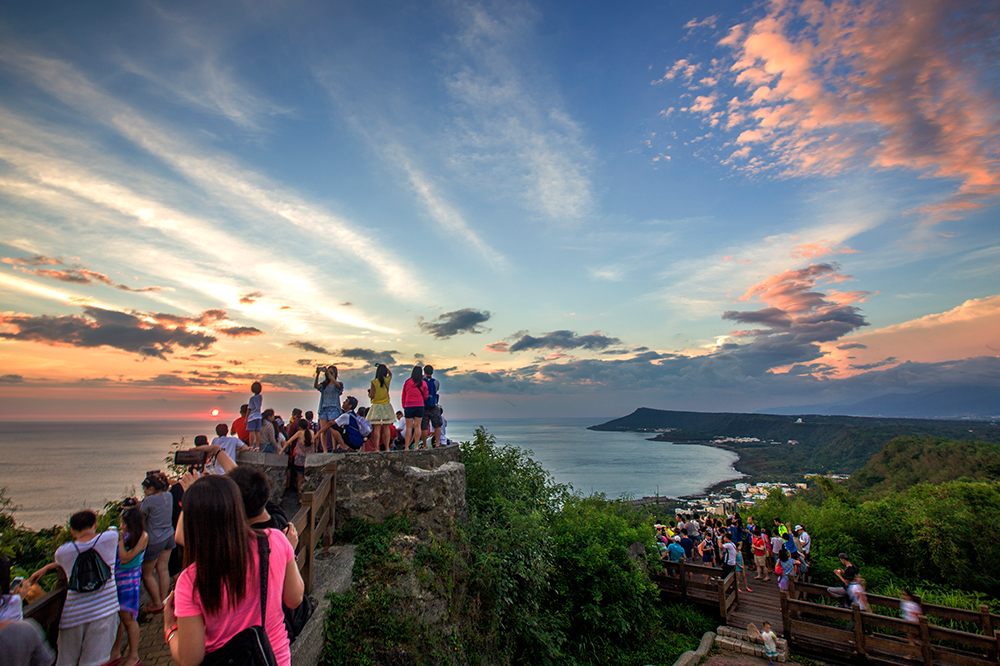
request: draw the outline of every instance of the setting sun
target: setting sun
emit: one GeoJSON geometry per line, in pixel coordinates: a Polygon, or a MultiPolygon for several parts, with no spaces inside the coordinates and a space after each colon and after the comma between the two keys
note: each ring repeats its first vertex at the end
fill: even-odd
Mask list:
{"type": "Polygon", "coordinates": [[[211,413],[212,413],[212,416],[218,416],[219,412],[219,410],[217,409],[213,409],[211,413]]]}

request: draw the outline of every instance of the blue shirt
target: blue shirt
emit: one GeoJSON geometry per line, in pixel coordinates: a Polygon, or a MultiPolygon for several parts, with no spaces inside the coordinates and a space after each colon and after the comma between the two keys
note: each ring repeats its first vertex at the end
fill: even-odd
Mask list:
{"type": "Polygon", "coordinates": [[[667,547],[668,561],[679,562],[686,557],[685,550],[678,542],[672,542],[667,547]]]}
{"type": "Polygon", "coordinates": [[[262,420],[262,394],[257,394],[250,397],[248,404],[248,410],[247,421],[262,420]]]}

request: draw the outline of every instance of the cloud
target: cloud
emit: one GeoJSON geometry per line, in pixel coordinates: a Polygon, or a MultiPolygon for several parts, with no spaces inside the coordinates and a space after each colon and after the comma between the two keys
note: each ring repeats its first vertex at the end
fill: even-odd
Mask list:
{"type": "Polygon", "coordinates": [[[27,268],[27,266],[36,266],[62,264],[63,261],[37,255],[30,258],[11,258],[7,257],[0,259],[4,263],[12,264],[15,269],[28,274],[44,277],[72,284],[88,285],[98,282],[123,291],[138,293],[162,291],[169,288],[154,286],[139,288],[134,288],[116,282],[104,274],[80,267],[61,270],[37,268],[27,268]]]}
{"type": "Polygon", "coordinates": [[[900,362],[894,357],[889,357],[887,358],[873,363],[863,364],[855,364],[851,365],[851,369],[867,371],[890,365],[898,364],[900,362]]]}
{"type": "Polygon", "coordinates": [[[796,245],[791,252],[792,258],[802,258],[809,259],[818,258],[832,254],[850,254],[860,252],[847,246],[835,247],[836,244],[826,240],[822,240],[814,243],[796,245]]]}
{"type": "Polygon", "coordinates": [[[862,349],[867,349],[867,345],[859,343],[846,343],[837,345],[837,349],[841,350],[862,349]]]}
{"type": "Polygon", "coordinates": [[[231,337],[242,338],[247,337],[251,337],[265,334],[259,329],[254,327],[242,326],[229,327],[216,329],[221,334],[231,337]]]}
{"type": "Polygon", "coordinates": [[[36,255],[29,258],[15,258],[7,257],[0,259],[0,262],[17,265],[37,266],[48,265],[60,265],[64,263],[61,259],[50,258],[43,255],[36,255]]]}
{"type": "Polygon", "coordinates": [[[259,291],[253,291],[248,293],[241,296],[239,300],[239,304],[244,304],[251,305],[255,303],[264,296],[263,292],[259,291]]]}
{"type": "Polygon", "coordinates": [[[503,341],[488,344],[483,348],[486,350],[496,352],[501,352],[505,353],[510,351],[510,343],[503,341]]]}
{"type": "MultiPolygon", "coordinates": [[[[719,44],[731,50],[731,60],[712,70],[725,77],[725,84],[736,88],[738,102],[710,120],[720,121],[737,143],[754,144],[757,157],[733,166],[750,173],[770,172],[783,177],[830,175],[863,165],[884,169],[909,169],[921,175],[957,182],[957,189],[943,201],[925,206],[921,212],[932,220],[958,217],[996,201],[1000,192],[1000,99],[995,94],[993,73],[1000,56],[1000,46],[994,37],[1000,32],[1000,5],[972,0],[926,0],[917,7],[906,0],[878,0],[862,3],[840,0],[827,3],[769,0],[765,15],[735,27],[719,44]]],[[[682,77],[689,83],[698,63],[676,62],[663,80],[682,77]]],[[[710,105],[694,104],[687,110],[709,120],[710,105]]]]}
{"type": "Polygon", "coordinates": [[[815,290],[818,281],[839,282],[848,277],[841,274],[836,264],[812,264],[806,268],[786,271],[770,276],[750,287],[740,301],[756,298],[768,307],[752,311],[727,311],[722,314],[723,319],[741,323],[762,325],[766,328],[745,332],[733,332],[741,337],[754,337],[753,341],[747,345],[723,346],[727,354],[741,362],[749,373],[756,374],[781,366],[815,361],[824,355],[820,344],[832,342],[868,324],[858,308],[849,303],[864,301],[869,292],[855,292],[850,297],[838,292],[827,294],[815,290]]]}
{"type": "Polygon", "coordinates": [[[332,353],[325,348],[306,341],[292,341],[286,346],[294,347],[303,351],[323,355],[329,355],[332,353]]]}
{"type": "Polygon", "coordinates": [[[201,350],[209,348],[218,338],[203,332],[187,330],[184,325],[171,327],[161,323],[148,321],[136,315],[93,307],[83,309],[83,316],[34,316],[14,314],[0,315],[0,339],[27,341],[50,345],[66,345],[85,348],[110,347],[147,357],[164,359],[178,348],[201,350]]]}
{"type": "Polygon", "coordinates": [[[549,349],[573,349],[600,350],[612,346],[622,344],[620,339],[606,336],[598,332],[584,335],[578,335],[574,332],[567,330],[557,330],[538,337],[525,334],[508,347],[509,352],[516,352],[526,350],[549,349]]]}
{"type": "Polygon", "coordinates": [[[24,383],[24,379],[22,375],[16,374],[5,374],[0,376],[0,384],[17,384],[24,383]]]}
{"type": "Polygon", "coordinates": [[[368,364],[378,364],[393,365],[397,362],[392,355],[400,353],[395,350],[378,351],[364,348],[349,348],[342,349],[335,355],[344,358],[363,361],[368,364]]]}
{"type": "Polygon", "coordinates": [[[418,327],[424,332],[429,334],[438,339],[446,339],[461,333],[481,334],[490,330],[480,326],[490,319],[491,315],[489,311],[466,308],[443,314],[428,322],[418,317],[418,327]]]}

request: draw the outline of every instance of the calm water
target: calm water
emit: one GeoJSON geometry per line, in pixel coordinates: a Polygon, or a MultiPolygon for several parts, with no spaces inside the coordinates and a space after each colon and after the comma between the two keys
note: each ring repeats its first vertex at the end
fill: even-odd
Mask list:
{"type": "MultiPolygon", "coordinates": [[[[86,507],[99,508],[109,499],[118,499],[128,492],[135,492],[148,469],[162,469],[171,444],[184,438],[189,445],[196,434],[212,435],[215,420],[185,421],[59,422],[55,423],[0,422],[0,486],[7,487],[7,496],[22,507],[15,515],[19,521],[36,528],[64,522],[72,512],[86,507]]],[[[697,492],[722,480],[740,476],[732,467],[736,454],[714,448],[645,441],[645,434],[585,430],[596,421],[581,419],[450,420],[447,433],[452,440],[470,440],[476,427],[482,424],[499,442],[533,451],[533,457],[561,483],[567,483],[583,493],[601,492],[610,497],[654,495],[678,496],[697,492]]]]}

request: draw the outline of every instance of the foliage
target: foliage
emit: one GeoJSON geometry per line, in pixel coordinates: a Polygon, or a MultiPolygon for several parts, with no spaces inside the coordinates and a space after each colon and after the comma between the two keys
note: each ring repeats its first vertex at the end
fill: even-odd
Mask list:
{"type": "Polygon", "coordinates": [[[585,666],[592,664],[672,664],[683,651],[696,648],[702,634],[715,625],[694,609],[660,605],[657,590],[644,571],[645,562],[635,562],[626,555],[633,542],[653,543],[650,518],[603,496],[582,497],[555,483],[540,465],[515,447],[501,446],[482,428],[473,441],[462,444],[462,460],[465,465],[469,519],[454,542],[433,541],[415,543],[412,563],[398,556],[400,534],[408,533],[404,524],[388,521],[380,526],[353,522],[337,536],[357,544],[354,584],[348,594],[334,595],[326,629],[323,663],[350,666],[378,663],[405,663],[409,657],[418,664],[563,664],[585,666]],[[423,595],[449,599],[448,622],[433,628],[423,621],[420,608],[404,590],[415,578],[423,595]]]}
{"type": "Polygon", "coordinates": [[[1000,479],[1000,445],[991,442],[971,441],[960,441],[929,437],[898,437],[890,442],[861,469],[853,475],[848,485],[851,490],[865,497],[875,497],[892,492],[905,490],[918,483],[938,483],[956,480],[980,481],[1000,479]]]}
{"type": "Polygon", "coordinates": [[[995,564],[1000,558],[1000,534],[996,529],[996,518],[1000,513],[1000,484],[993,482],[950,481],[918,484],[902,492],[887,492],[879,498],[862,501],[836,487],[818,503],[774,493],[752,510],[753,516],[759,525],[771,525],[775,516],[786,522],[804,524],[813,539],[813,578],[816,583],[839,584],[831,571],[839,565],[835,555],[844,551],[860,569],[870,591],[877,592],[905,586],[966,590],[1000,597],[1000,579],[995,564]]]}
{"type": "MultiPolygon", "coordinates": [[[[7,487],[0,487],[0,553],[7,557],[11,564],[11,576],[22,576],[26,578],[39,568],[52,561],[55,550],[61,545],[71,540],[71,535],[67,525],[58,525],[38,530],[33,530],[17,523],[15,517],[18,507],[6,495],[7,487]]],[[[96,512],[98,517],[97,530],[104,531],[113,525],[117,526],[121,501],[108,501],[102,510],[96,512]]],[[[49,576],[41,582],[48,590],[56,584],[55,576],[49,576]]]]}

